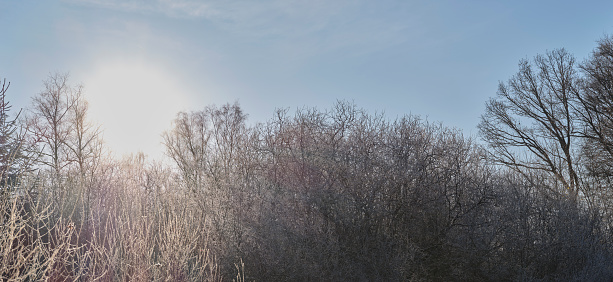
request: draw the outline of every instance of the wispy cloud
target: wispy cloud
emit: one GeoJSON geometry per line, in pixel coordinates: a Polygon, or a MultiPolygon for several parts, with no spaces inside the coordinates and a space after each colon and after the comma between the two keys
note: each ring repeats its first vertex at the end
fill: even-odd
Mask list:
{"type": "Polygon", "coordinates": [[[155,13],[173,17],[206,19],[227,28],[231,28],[237,31],[244,30],[252,31],[259,30],[255,35],[272,34],[294,28],[298,25],[304,26],[307,21],[314,26],[320,26],[322,21],[340,13],[354,2],[344,0],[334,1],[277,0],[259,1],[229,1],[211,0],[207,1],[191,0],[155,0],[151,1],[139,0],[64,0],[69,3],[137,13],[155,13]],[[266,30],[263,34],[261,30],[266,30]]]}
{"type": "Polygon", "coordinates": [[[342,0],[335,1],[315,0],[224,1],[218,0],[203,1],[193,0],[157,0],[153,1],[137,0],[65,0],[71,3],[139,13],[150,13],[163,15],[168,17],[185,18],[197,20],[205,20],[224,30],[244,37],[265,40],[284,50],[293,50],[304,55],[350,48],[355,52],[376,50],[406,40],[407,31],[418,32],[417,21],[411,18],[421,17],[419,9],[409,9],[409,5],[402,1],[379,1],[375,4],[365,0],[356,1],[342,0]]]}
{"type": "Polygon", "coordinates": [[[154,8],[155,6],[150,5],[152,2],[140,0],[111,0],[107,1],[103,0],[64,0],[64,2],[74,4],[99,7],[118,10],[138,12],[151,12],[155,10],[154,8]]]}

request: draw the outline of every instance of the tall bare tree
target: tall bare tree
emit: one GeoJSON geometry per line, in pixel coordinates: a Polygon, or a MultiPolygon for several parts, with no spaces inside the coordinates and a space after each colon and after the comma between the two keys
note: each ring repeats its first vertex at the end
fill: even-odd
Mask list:
{"type": "Polygon", "coordinates": [[[201,111],[186,113],[179,113],[172,129],[163,135],[167,153],[174,161],[178,167],[185,184],[191,192],[199,206],[210,218],[214,231],[211,235],[219,238],[215,241],[227,251],[233,251],[240,248],[243,240],[243,226],[242,219],[245,215],[243,204],[247,197],[247,184],[253,175],[248,160],[253,153],[248,142],[250,137],[249,132],[245,124],[246,118],[239,105],[235,103],[221,106],[209,106],[201,111]]]}
{"type": "Polygon", "coordinates": [[[88,120],[88,111],[89,105],[82,95],[80,87],[78,92],[77,90],[71,98],[72,106],[69,111],[71,128],[71,135],[66,144],[70,155],[69,160],[75,163],[80,176],[85,177],[88,171],[93,173],[100,160],[99,159],[102,153],[102,133],[100,127],[96,125],[88,120]]]}
{"type": "Polygon", "coordinates": [[[561,48],[535,57],[532,61],[522,60],[519,64],[519,72],[506,83],[500,83],[498,97],[489,101],[486,105],[486,112],[482,116],[479,128],[484,140],[488,142],[493,160],[517,170],[534,169],[548,172],[556,180],[552,189],[559,193],[566,193],[573,199],[577,198],[580,188],[575,149],[579,127],[573,108],[573,98],[579,93],[577,70],[574,57],[561,48]]]}
{"type": "Polygon", "coordinates": [[[584,152],[588,161],[588,170],[592,175],[600,177],[609,177],[613,176],[613,37],[607,36],[600,40],[597,47],[590,56],[580,67],[584,75],[583,91],[577,96],[579,108],[578,114],[584,126],[584,131],[585,143],[584,152]]]}
{"type": "Polygon", "coordinates": [[[84,89],[82,85],[73,86],[69,84],[69,74],[54,73],[50,75],[44,83],[45,89],[32,99],[32,106],[27,121],[31,134],[39,144],[38,151],[41,155],[40,162],[51,168],[54,173],[59,174],[69,168],[73,168],[83,176],[88,169],[95,165],[102,149],[101,131],[99,127],[88,120],[88,104],[83,95],[84,89]]]}
{"type": "Polygon", "coordinates": [[[68,74],[61,74],[57,73],[50,75],[44,83],[45,89],[33,98],[31,112],[28,118],[28,124],[31,134],[39,144],[38,152],[41,154],[40,162],[45,165],[51,168],[52,172],[57,176],[70,164],[67,143],[70,138],[71,132],[70,119],[71,109],[74,105],[74,101],[73,96],[82,91],[82,87],[73,87],[68,84],[68,74]]]}
{"type": "Polygon", "coordinates": [[[174,126],[171,130],[164,133],[163,137],[168,156],[172,158],[178,167],[184,179],[192,190],[196,190],[203,185],[205,170],[208,166],[210,162],[209,157],[211,134],[210,125],[208,121],[207,114],[203,111],[198,112],[188,113],[183,112],[179,113],[174,121],[174,126]]]}

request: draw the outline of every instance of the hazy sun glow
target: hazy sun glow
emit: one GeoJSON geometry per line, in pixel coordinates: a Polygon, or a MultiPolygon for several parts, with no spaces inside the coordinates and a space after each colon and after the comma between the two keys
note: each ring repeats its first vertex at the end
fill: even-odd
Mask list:
{"type": "Polygon", "coordinates": [[[159,158],[163,153],[161,133],[170,128],[171,122],[178,112],[187,108],[186,96],[182,86],[170,73],[149,63],[122,61],[101,64],[83,81],[85,88],[85,94],[90,106],[90,116],[93,121],[101,124],[104,131],[104,138],[107,145],[118,156],[141,151],[154,158],[159,158]]]}

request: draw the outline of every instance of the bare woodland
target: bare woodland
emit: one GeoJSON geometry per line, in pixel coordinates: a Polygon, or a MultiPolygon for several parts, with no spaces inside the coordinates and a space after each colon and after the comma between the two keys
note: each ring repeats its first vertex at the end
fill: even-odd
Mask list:
{"type": "Polygon", "coordinates": [[[610,281],[613,275],[613,37],[603,37],[589,57],[580,62],[562,48],[520,62],[518,73],[500,85],[496,96],[487,101],[479,128],[480,139],[464,136],[460,131],[410,115],[391,120],[381,114],[371,114],[348,101],[339,101],[328,109],[304,108],[294,111],[279,108],[267,122],[249,123],[239,104],[211,105],[199,111],[178,113],[171,127],[161,136],[172,165],[151,162],[141,152],[119,160],[109,157],[100,127],[89,119],[84,87],[71,84],[68,74],[51,74],[28,108],[20,111],[10,108],[10,82],[0,82],[0,274],[2,281],[454,281],[562,280],[610,281]]]}

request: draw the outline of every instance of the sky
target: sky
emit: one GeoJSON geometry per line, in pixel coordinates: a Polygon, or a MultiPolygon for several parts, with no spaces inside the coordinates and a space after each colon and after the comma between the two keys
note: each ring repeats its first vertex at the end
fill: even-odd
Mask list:
{"type": "Polygon", "coordinates": [[[508,80],[518,69],[518,62],[557,48],[564,48],[582,61],[595,48],[597,39],[613,32],[613,1],[503,1],[321,0],[175,0],[60,0],[56,1],[0,0],[0,76],[11,83],[7,96],[14,109],[29,108],[33,97],[43,90],[43,81],[52,73],[70,73],[70,84],[83,85],[85,97],[90,102],[90,118],[102,127],[106,144],[118,156],[141,151],[153,158],[163,158],[161,133],[171,128],[171,122],[179,111],[196,111],[212,104],[220,105],[238,101],[252,123],[264,122],[272,117],[275,109],[313,107],[323,110],[332,107],[336,100],[348,100],[372,113],[383,111],[390,120],[410,113],[462,130],[466,136],[478,136],[477,125],[488,99],[495,96],[499,82],[508,80]]]}

